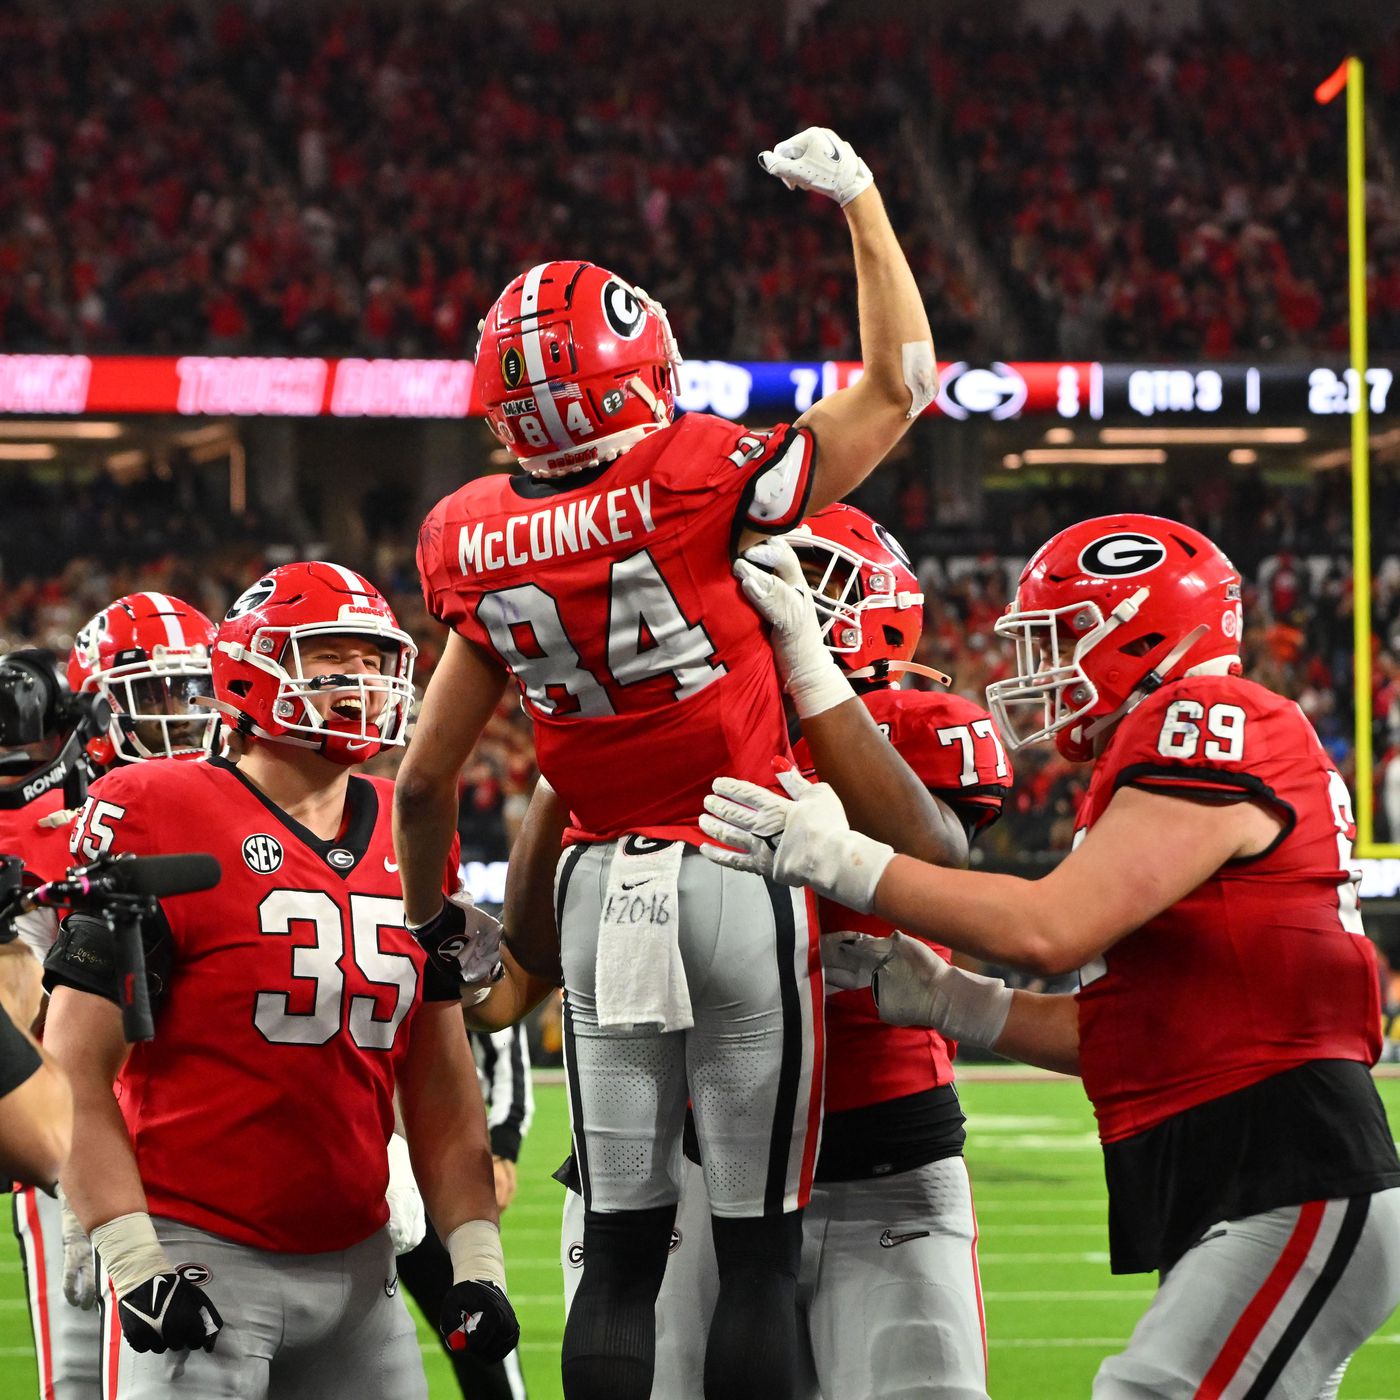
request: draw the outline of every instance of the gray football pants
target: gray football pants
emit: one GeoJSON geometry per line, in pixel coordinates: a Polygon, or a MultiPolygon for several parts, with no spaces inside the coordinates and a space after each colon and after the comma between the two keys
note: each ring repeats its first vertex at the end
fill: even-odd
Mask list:
{"type": "Polygon", "coordinates": [[[594,994],[598,929],[614,846],[603,844],[566,849],[555,880],[565,980],[564,1043],[569,1075],[572,1136],[587,1207],[600,1211],[640,1210],[674,1204],[680,1197],[683,1128],[687,1099],[692,1103],[712,1213],[722,1217],[744,1218],[786,1213],[806,1204],[818,1144],[822,1085],[821,1049],[823,993],[815,904],[810,894],[715,865],[689,846],[680,865],[678,936],[694,1017],[693,1028],[663,1034],[655,1024],[603,1029],[597,1025],[594,994]]]}
{"type": "Polygon", "coordinates": [[[1400,1187],[1374,1194],[1288,1207],[1215,1225],[1166,1275],[1124,1352],[1103,1362],[1093,1384],[1093,1400],[1301,1400],[1330,1400],[1352,1353],[1383,1323],[1400,1301],[1400,1187]]]}
{"type": "Polygon", "coordinates": [[[61,1214],[58,1201],[30,1186],[16,1189],[13,1202],[16,1235],[21,1247],[41,1400],[98,1400],[100,1393],[99,1360],[101,1349],[101,1322],[96,1309],[84,1311],[69,1304],[63,1296],[63,1249],[61,1214]]]}
{"type": "Polygon", "coordinates": [[[155,1230],[176,1268],[194,1266],[208,1273],[203,1286],[225,1322],[213,1350],[137,1354],[122,1339],[110,1280],[101,1275],[104,1314],[103,1389],[105,1400],[427,1400],[427,1388],[415,1327],[400,1293],[394,1253],[386,1229],[345,1251],[308,1255],[261,1251],[157,1216],[155,1230]]]}
{"type": "MultiPolygon", "coordinates": [[[[803,1223],[803,1251],[797,1292],[804,1338],[798,1394],[820,1400],[986,1400],[986,1350],[976,1252],[977,1231],[966,1165],[956,1156],[892,1176],[815,1186],[803,1223]]],[[[657,1335],[652,1400],[675,1400],[702,1395],[706,1336],[719,1285],[701,1169],[689,1161],[663,1284],[656,1303],[657,1335]]],[[[582,1263],[583,1205],[574,1192],[566,1192],[562,1238],[566,1314],[579,1281],[582,1263]]]]}

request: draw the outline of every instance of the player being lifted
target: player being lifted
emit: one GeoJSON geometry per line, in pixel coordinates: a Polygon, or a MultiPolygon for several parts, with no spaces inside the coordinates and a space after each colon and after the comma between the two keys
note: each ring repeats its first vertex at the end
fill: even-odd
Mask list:
{"type": "Polygon", "coordinates": [[[415,649],[381,595],[359,575],[334,564],[309,563],[276,568],[239,597],[218,629],[211,658],[216,705],[232,725],[233,758],[194,763],[146,763],[117,769],[94,786],[72,838],[75,856],[209,849],[224,872],[215,890],[167,899],[145,935],[157,1034],[127,1052],[112,995],[111,951],[104,926],[70,915],[46,964],[53,993],[46,1038],[74,1084],[78,1128],[63,1186],[95,1245],[105,1274],[104,1390],[108,1397],[427,1394],[414,1328],[397,1290],[384,1195],[396,1088],[423,1197],[453,1256],[455,1283],[443,1312],[443,1329],[488,1358],[510,1349],[519,1330],[506,1300],[486,1127],[454,983],[433,974],[406,928],[391,848],[389,783],[351,775],[351,768],[404,737],[415,649]]]}
{"type": "MultiPolygon", "coordinates": [[[[44,684],[51,693],[51,740],[69,749],[63,774],[23,806],[0,812],[0,849],[23,855],[28,869],[44,880],[60,878],[70,864],[67,774],[84,763],[93,777],[116,765],[164,757],[195,760],[205,756],[207,736],[217,717],[192,703],[195,696],[208,696],[214,625],[202,612],[180,599],[152,590],[122,596],[96,614],[80,629],[68,659],[66,684],[53,674],[44,684]],[[94,725],[86,719],[106,704],[107,722],[94,725]]],[[[14,1194],[15,1229],[23,1251],[40,1392],[53,1400],[95,1400],[100,1394],[100,1327],[94,1303],[92,1249],[67,1204],[25,1187],[14,1194]]],[[[20,935],[40,960],[46,956],[58,932],[55,912],[43,909],[20,918],[20,935]]],[[[11,800],[33,784],[10,787],[11,800]]]]}
{"type": "MultiPolygon", "coordinates": [[[[796,1352],[794,1283],[818,1134],[821,1078],[822,977],[811,901],[751,876],[719,872],[697,857],[699,807],[714,775],[730,770],[771,782],[773,753],[788,750],[782,699],[759,619],[742,601],[730,564],[744,541],[792,529],[807,510],[837,500],[866,476],[934,395],[936,375],[927,317],[867,167],[834,132],[813,127],[760,158],[770,173],[843,206],[855,251],[865,377],[816,405],[797,423],[760,434],[700,413],[672,422],[676,346],[662,308],[616,275],[584,262],[545,262],[512,281],[486,316],[476,366],[489,422],[526,471],[474,480],[434,508],[420,533],[419,560],[429,611],[452,629],[397,784],[396,833],[408,917],[430,952],[461,943],[461,912],[443,903],[438,872],[454,828],[457,773],[512,675],[534,722],[540,769],[573,819],[557,879],[573,1133],[586,1205],[584,1276],[565,1331],[562,1372],[569,1400],[643,1400],[652,1388],[655,1301],[675,1215],[684,1106],[694,1100],[721,1280],[706,1359],[706,1395],[777,1400],[792,1393],[796,1352]]],[[[922,792],[925,824],[938,817],[922,792]]]]}
{"type": "MultiPolygon", "coordinates": [[[[1094,765],[1076,850],[1041,881],[932,868],[850,831],[832,790],[788,779],[795,803],[748,783],[718,783],[703,825],[725,847],[705,850],[727,866],[768,871],[978,957],[1046,974],[1080,970],[1077,995],[1035,995],[957,970],[917,939],[831,935],[825,951],[831,973],[853,987],[871,980],[882,1017],[898,1024],[937,1026],[1014,1058],[1081,1075],[1098,1119],[1109,1189],[1111,1262],[1115,1272],[1161,1271],[1161,1286],[1124,1352],[1103,1362],[1093,1388],[1098,1400],[1147,1396],[1332,1395],[1348,1357],[1400,1302],[1400,1160],[1369,1070],[1380,1048],[1376,958],[1362,928],[1350,858],[1354,829],[1346,787],[1297,705],[1240,676],[1240,577],[1223,553],[1192,528],[1153,516],[1119,515],[1090,520],[1057,534],[1030,561],[997,632],[1017,645],[1018,675],[989,687],[989,702],[1008,740],[1018,746],[1052,736],[1065,757],[1094,765]]],[[[847,740],[873,766],[890,758],[849,726],[847,740]]]]}
{"type": "MultiPolygon", "coordinates": [[[[798,1298],[803,1347],[817,1392],[846,1400],[917,1394],[930,1400],[986,1400],[986,1361],[971,1188],[963,1159],[964,1121],[953,1082],[953,1044],[936,1030],[888,1026],[862,991],[829,991],[826,1000],[827,1061],[822,1139],[805,1229],[798,1298]]],[[[948,691],[901,688],[904,672],[947,679],[911,661],[922,630],[922,593],[899,543],[865,512],[835,504],[813,515],[782,542],[758,545],[804,594],[803,574],[822,624],[799,635],[833,654],[876,724],[966,835],[949,853],[965,864],[968,841],[997,818],[1011,778],[1005,754],[985,709],[948,691]]],[[[658,1309],[657,1397],[698,1394],[707,1315],[715,1297],[714,1255],[706,1235],[703,1173],[689,1165],[658,1309]]],[[[581,1258],[582,1208],[571,1191],[565,1209],[562,1256],[568,1303],[581,1258]]],[[[894,930],[877,919],[825,904],[819,911],[822,928],[861,928],[886,935],[894,930]]],[[[843,761],[822,742],[823,722],[804,699],[808,722],[827,767],[843,761]]],[[[803,772],[821,771],[805,739],[794,737],[794,757],[803,772]]],[[[873,784],[871,800],[884,800],[881,786],[873,784]]],[[[798,668],[820,673],[802,657],[798,668]]]]}

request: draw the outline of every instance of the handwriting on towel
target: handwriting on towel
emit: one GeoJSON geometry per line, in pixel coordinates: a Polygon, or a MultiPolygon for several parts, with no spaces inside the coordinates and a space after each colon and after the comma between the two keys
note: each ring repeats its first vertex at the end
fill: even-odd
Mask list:
{"type": "Polygon", "coordinates": [[[658,926],[667,924],[671,921],[670,894],[667,890],[644,895],[638,894],[630,897],[615,895],[608,896],[603,909],[603,917],[606,922],[619,926],[653,925],[658,926]]]}

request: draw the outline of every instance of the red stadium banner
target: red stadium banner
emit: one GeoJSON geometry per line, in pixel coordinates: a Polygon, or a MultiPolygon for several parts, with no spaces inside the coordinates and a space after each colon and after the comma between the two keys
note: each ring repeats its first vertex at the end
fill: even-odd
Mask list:
{"type": "MultiPolygon", "coordinates": [[[[0,414],[51,415],[132,414],[427,419],[459,419],[482,414],[474,389],[474,365],[466,360],[249,356],[101,356],[0,354],[0,414]]],[[[1359,386],[1355,372],[1340,365],[1152,364],[945,361],[940,364],[940,392],[926,413],[953,419],[1047,417],[1067,422],[1106,419],[1120,422],[1191,423],[1346,415],[1357,405],[1359,386]]],[[[679,367],[676,398],[682,410],[711,412],[731,419],[797,416],[819,398],[856,382],[863,370],[859,361],[741,362],[690,359],[679,367]]],[[[1373,365],[1364,376],[1370,414],[1387,416],[1393,370],[1373,365]]]]}

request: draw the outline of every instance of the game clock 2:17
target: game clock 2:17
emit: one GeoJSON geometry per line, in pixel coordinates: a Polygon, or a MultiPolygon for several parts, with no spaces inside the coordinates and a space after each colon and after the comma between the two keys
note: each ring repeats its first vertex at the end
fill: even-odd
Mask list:
{"type": "MultiPolygon", "coordinates": [[[[1312,414],[1343,414],[1355,412],[1357,406],[1358,375],[1354,369],[1348,368],[1340,374],[1330,368],[1320,367],[1312,370],[1308,377],[1308,408],[1312,414]]],[[[1392,370],[1381,367],[1371,367],[1365,374],[1368,391],[1368,407],[1370,412],[1379,414],[1385,411],[1393,377],[1392,370]]]]}

